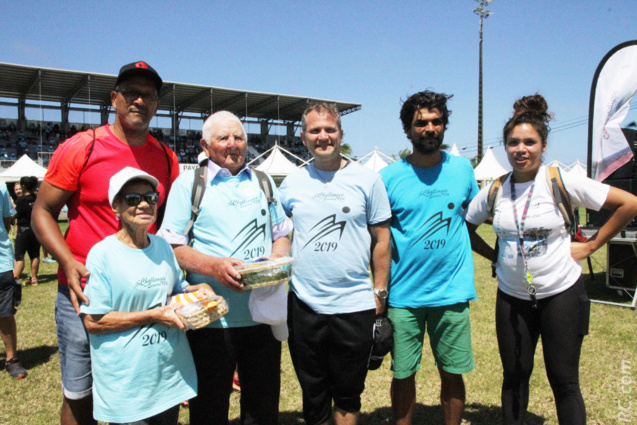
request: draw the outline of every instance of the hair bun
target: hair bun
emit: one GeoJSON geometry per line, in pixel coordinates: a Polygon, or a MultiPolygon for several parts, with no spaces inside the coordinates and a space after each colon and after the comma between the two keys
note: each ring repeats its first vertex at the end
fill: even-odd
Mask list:
{"type": "Polygon", "coordinates": [[[514,103],[514,116],[530,115],[539,118],[547,123],[552,119],[552,114],[548,113],[548,106],[546,100],[539,94],[528,96],[526,96],[519,99],[514,103]]]}

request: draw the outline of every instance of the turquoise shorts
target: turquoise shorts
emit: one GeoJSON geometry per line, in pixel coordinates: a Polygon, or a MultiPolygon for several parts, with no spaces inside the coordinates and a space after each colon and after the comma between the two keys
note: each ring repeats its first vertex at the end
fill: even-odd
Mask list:
{"type": "Polygon", "coordinates": [[[388,307],[388,317],[394,328],[394,348],[392,352],[392,370],[396,379],[405,379],[416,373],[420,368],[425,331],[429,333],[430,344],[437,367],[449,373],[456,374],[464,374],[474,370],[469,309],[469,301],[448,306],[415,308],[406,308],[388,307]]]}

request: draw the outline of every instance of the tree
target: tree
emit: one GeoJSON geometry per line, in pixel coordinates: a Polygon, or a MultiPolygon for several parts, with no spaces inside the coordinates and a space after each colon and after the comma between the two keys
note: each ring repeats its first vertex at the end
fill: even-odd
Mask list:
{"type": "Polygon", "coordinates": [[[341,153],[345,155],[350,156],[352,155],[352,150],[351,146],[347,143],[343,143],[342,145],[341,143],[341,153]]]}
{"type": "Polygon", "coordinates": [[[412,152],[410,149],[406,148],[402,150],[400,150],[398,154],[401,159],[404,158],[412,153],[412,152]]]}

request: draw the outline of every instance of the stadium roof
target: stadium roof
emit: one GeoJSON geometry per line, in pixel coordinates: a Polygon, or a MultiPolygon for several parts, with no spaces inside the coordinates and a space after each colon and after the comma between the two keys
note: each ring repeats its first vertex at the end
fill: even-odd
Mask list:
{"type": "MultiPolygon", "coordinates": [[[[227,110],[242,118],[250,118],[259,120],[288,121],[296,122],[300,120],[302,113],[309,102],[320,101],[335,103],[342,116],[361,109],[361,104],[322,99],[266,93],[164,81],[160,95],[159,110],[172,111],[173,107],[180,115],[185,113],[207,117],[212,111],[227,110]]],[[[74,71],[12,64],[0,62],[0,98],[5,98],[52,102],[63,104],[95,105],[110,107],[110,94],[115,85],[117,75],[74,71]]]]}

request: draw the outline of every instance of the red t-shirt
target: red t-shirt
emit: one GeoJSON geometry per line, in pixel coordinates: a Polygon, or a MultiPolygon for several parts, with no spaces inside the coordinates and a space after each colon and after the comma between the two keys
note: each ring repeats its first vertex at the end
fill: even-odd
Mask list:
{"type": "MultiPolygon", "coordinates": [[[[84,264],[89,251],[95,244],[119,229],[119,222],[113,212],[108,200],[108,188],[111,177],[126,166],[138,168],[156,177],[159,181],[158,190],[160,194],[159,207],[164,203],[171,185],[179,173],[178,159],[172,150],[166,147],[164,151],[157,140],[148,134],[145,145],[137,147],[129,146],[117,138],[107,125],[95,129],[95,140],[93,144],[93,131],[89,130],[78,134],[68,139],[57,148],[50,162],[44,180],[57,188],[73,192],[67,203],[68,208],[69,226],[65,236],[66,241],[76,260],[84,264]]],[[[58,282],[67,285],[66,277],[61,266],[58,270],[58,282]]],[[[152,224],[149,229],[150,234],[156,232],[156,225],[152,224]]]]}

